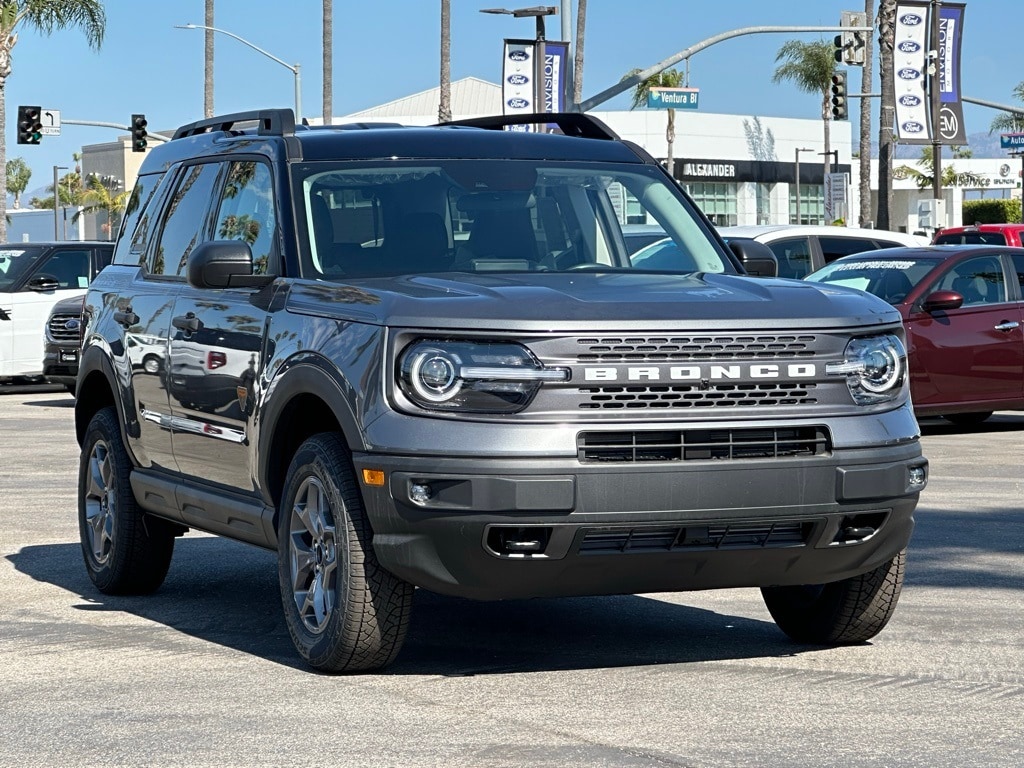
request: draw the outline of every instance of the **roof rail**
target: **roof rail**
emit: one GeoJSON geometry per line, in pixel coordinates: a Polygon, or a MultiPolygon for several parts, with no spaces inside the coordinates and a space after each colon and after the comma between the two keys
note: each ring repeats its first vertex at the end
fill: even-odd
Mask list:
{"type": "Polygon", "coordinates": [[[439,124],[441,126],[464,126],[495,130],[500,130],[512,125],[543,124],[555,124],[566,136],[610,140],[619,140],[619,136],[602,121],[592,116],[582,113],[573,112],[571,113],[551,113],[504,115],[465,119],[439,124]]]}
{"type": "Polygon", "coordinates": [[[283,109],[263,109],[212,117],[181,126],[176,131],[171,139],[177,139],[211,132],[232,130],[236,124],[248,122],[257,124],[258,135],[287,136],[295,134],[295,120],[293,111],[289,108],[283,109]]]}

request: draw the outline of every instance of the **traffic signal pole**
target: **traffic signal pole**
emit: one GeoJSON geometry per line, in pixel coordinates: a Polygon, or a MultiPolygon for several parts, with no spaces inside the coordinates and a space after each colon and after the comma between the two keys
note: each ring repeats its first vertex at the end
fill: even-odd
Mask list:
{"type": "MultiPolygon", "coordinates": [[[[64,124],[114,128],[126,131],[132,133],[132,127],[127,125],[117,123],[97,121],[89,121],[69,119],[62,118],[61,123],[64,124]]],[[[147,131],[147,137],[161,142],[166,142],[170,140],[169,138],[161,135],[151,133],[147,131]]]]}

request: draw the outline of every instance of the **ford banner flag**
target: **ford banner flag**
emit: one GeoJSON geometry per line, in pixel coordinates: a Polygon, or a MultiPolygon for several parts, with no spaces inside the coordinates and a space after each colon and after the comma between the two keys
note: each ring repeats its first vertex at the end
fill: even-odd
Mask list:
{"type": "MultiPolygon", "coordinates": [[[[568,44],[560,41],[546,41],[544,47],[544,60],[541,67],[542,73],[538,89],[536,53],[537,49],[535,41],[507,39],[505,43],[502,76],[502,93],[503,115],[554,112],[564,112],[566,107],[567,87],[565,76],[568,57],[568,44]]],[[[536,130],[532,125],[507,126],[506,130],[523,131],[536,130]]]]}
{"type": "Polygon", "coordinates": [[[930,107],[926,87],[927,40],[929,25],[929,2],[901,2],[897,5],[895,29],[893,64],[895,100],[895,122],[901,144],[927,144],[933,142],[930,120],[930,107]]]}

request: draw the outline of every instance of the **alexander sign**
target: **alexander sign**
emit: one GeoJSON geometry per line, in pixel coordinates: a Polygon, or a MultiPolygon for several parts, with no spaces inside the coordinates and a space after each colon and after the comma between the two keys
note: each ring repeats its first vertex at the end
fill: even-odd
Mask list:
{"type": "Polygon", "coordinates": [[[685,176],[727,178],[736,178],[736,167],[734,164],[718,163],[700,163],[688,162],[683,164],[682,172],[685,176]]]}

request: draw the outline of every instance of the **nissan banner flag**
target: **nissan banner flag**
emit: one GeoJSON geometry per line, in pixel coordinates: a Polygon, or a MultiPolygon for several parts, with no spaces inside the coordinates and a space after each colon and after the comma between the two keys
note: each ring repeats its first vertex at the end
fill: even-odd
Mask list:
{"type": "Polygon", "coordinates": [[[944,2],[940,8],[938,51],[940,106],[936,129],[941,143],[957,145],[966,144],[967,140],[963,116],[960,70],[962,34],[965,4],[944,2]]]}
{"type": "Polygon", "coordinates": [[[895,122],[900,142],[907,144],[927,144],[932,142],[929,105],[926,88],[927,39],[929,2],[901,2],[897,5],[895,31],[893,65],[895,98],[895,122]]]}

